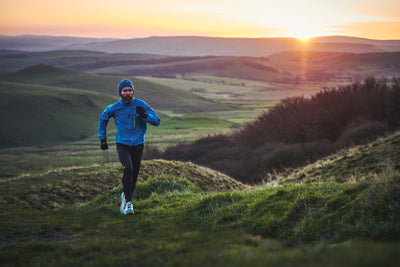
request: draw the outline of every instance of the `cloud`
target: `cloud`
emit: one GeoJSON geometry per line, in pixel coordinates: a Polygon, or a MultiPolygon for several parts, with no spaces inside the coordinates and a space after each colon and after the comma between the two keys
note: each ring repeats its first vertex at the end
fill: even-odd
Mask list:
{"type": "Polygon", "coordinates": [[[336,26],[334,26],[337,34],[343,34],[356,36],[360,36],[368,38],[377,39],[400,39],[400,21],[366,21],[364,22],[358,22],[348,23],[336,26]]]}

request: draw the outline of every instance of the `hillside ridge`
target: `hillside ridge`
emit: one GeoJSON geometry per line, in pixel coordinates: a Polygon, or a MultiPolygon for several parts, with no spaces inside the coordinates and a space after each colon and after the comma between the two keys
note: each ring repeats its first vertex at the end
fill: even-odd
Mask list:
{"type": "MultiPolygon", "coordinates": [[[[0,204],[11,206],[39,209],[58,209],[67,208],[80,203],[84,203],[93,199],[97,196],[116,188],[121,191],[120,179],[122,172],[122,166],[118,163],[112,163],[100,165],[96,164],[92,165],[76,167],[61,167],[50,170],[40,174],[31,175],[25,174],[24,176],[5,179],[1,183],[4,190],[16,183],[26,185],[15,194],[0,194],[0,204]],[[38,183],[30,182],[36,180],[47,180],[52,181],[49,183],[38,183]]],[[[204,192],[222,192],[232,190],[246,190],[248,186],[239,182],[224,174],[192,163],[186,163],[174,161],[156,160],[143,160],[138,179],[138,184],[154,178],[163,179],[167,177],[173,177],[187,180],[204,192]]]]}
{"type": "Polygon", "coordinates": [[[296,183],[307,183],[323,181],[325,182],[354,183],[358,181],[373,180],[380,175],[396,172],[400,172],[400,131],[385,137],[381,137],[374,141],[369,143],[348,148],[323,158],[306,166],[286,171],[269,177],[269,181],[273,184],[296,183]]]}

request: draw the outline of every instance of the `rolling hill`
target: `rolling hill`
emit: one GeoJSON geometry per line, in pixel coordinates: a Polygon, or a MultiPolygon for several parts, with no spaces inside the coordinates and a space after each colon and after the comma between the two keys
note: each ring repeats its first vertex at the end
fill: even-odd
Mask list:
{"type": "MultiPolygon", "coordinates": [[[[97,130],[98,117],[101,111],[108,105],[117,101],[117,84],[124,77],[110,76],[103,76],[74,71],[45,65],[38,65],[5,75],[0,76],[1,116],[8,125],[1,130],[2,141],[0,147],[42,145],[65,141],[79,140],[95,134],[97,130]]],[[[135,86],[135,97],[145,100],[164,118],[163,112],[180,113],[223,111],[232,110],[233,104],[225,104],[198,96],[190,92],[169,87],[144,80],[133,78],[135,86]]]]}
{"type": "MultiPolygon", "coordinates": [[[[149,76],[173,78],[187,76],[207,75],[212,76],[269,82],[276,82],[290,84],[297,82],[350,82],[372,76],[379,78],[390,78],[399,74],[400,52],[360,53],[345,53],[298,50],[294,51],[277,53],[268,57],[221,56],[189,57],[162,56],[143,54],[130,54],[126,53],[112,54],[99,52],[81,51],[24,52],[4,52],[0,53],[1,64],[0,69],[5,75],[39,65],[46,65],[97,74],[112,76],[149,76]]],[[[71,79],[62,86],[73,86],[75,81],[71,79]]]]}
{"type": "Polygon", "coordinates": [[[399,133],[366,145],[350,149],[308,166],[306,171],[298,170],[302,177],[293,180],[291,174],[281,174],[279,183],[258,185],[251,187],[245,186],[221,174],[194,164],[164,161],[146,161],[141,172],[141,182],[137,185],[134,201],[135,214],[129,217],[121,215],[119,211],[121,189],[119,179],[122,170],[115,163],[77,168],[61,168],[35,175],[1,181],[0,200],[1,227],[0,246],[0,259],[6,267],[26,264],[59,266],[72,265],[116,266],[133,264],[147,266],[155,265],[174,266],[200,265],[205,266],[264,266],[269,263],[275,266],[397,266],[400,259],[399,241],[400,181],[399,169],[389,167],[382,171],[371,169],[368,175],[361,174],[357,179],[352,178],[360,170],[393,161],[395,153],[381,153],[385,151],[397,151],[399,146],[399,133]],[[343,168],[343,172],[325,176],[321,171],[321,165],[326,170],[343,168]]]}
{"type": "MultiPolygon", "coordinates": [[[[91,74],[53,67],[46,65],[39,65],[30,67],[14,73],[7,74],[0,76],[0,80],[14,82],[29,84],[45,85],[57,87],[77,89],[88,91],[104,93],[113,96],[118,97],[117,85],[120,80],[126,78],[121,76],[104,76],[91,74]]],[[[151,105],[158,109],[174,111],[175,112],[193,112],[211,109],[215,106],[215,102],[195,95],[186,91],[180,90],[132,77],[135,87],[135,97],[143,99],[151,105]]]]}
{"type": "Polygon", "coordinates": [[[362,53],[379,52],[400,51],[400,40],[375,40],[360,38],[341,36],[332,36],[313,38],[308,43],[303,43],[294,38],[226,38],[191,36],[155,37],[127,39],[97,39],[69,37],[29,36],[0,36],[0,49],[31,51],[62,50],[79,50],[100,51],[110,53],[137,53],[154,54],[174,56],[244,56],[265,57],[275,53],[303,49],[320,51],[362,53]]]}
{"type": "Polygon", "coordinates": [[[64,49],[69,46],[74,45],[86,44],[90,43],[94,41],[99,42],[105,41],[106,42],[114,40],[115,39],[109,38],[100,39],[102,38],[95,39],[93,38],[72,37],[66,36],[50,36],[28,35],[21,35],[19,36],[0,36],[0,49],[6,49],[26,51],[43,51],[60,50],[64,49]]]}
{"type": "Polygon", "coordinates": [[[310,183],[322,181],[326,181],[344,183],[354,183],[360,181],[364,181],[373,180],[380,176],[391,175],[395,172],[400,172],[400,131],[387,137],[382,137],[371,143],[346,149],[317,161],[301,168],[292,169],[275,176],[272,176],[268,179],[274,183],[310,183]]]}
{"type": "Polygon", "coordinates": [[[83,139],[95,133],[97,128],[99,114],[103,108],[117,99],[104,94],[73,89],[69,89],[36,85],[7,82],[0,82],[0,118],[4,124],[0,131],[0,147],[49,145],[69,141],[83,139]]]}
{"type": "Polygon", "coordinates": [[[111,54],[104,52],[73,50],[40,51],[10,51],[0,50],[0,57],[1,61],[0,70],[2,72],[13,72],[21,70],[31,66],[40,65],[50,65],[56,67],[60,67],[79,70],[84,70],[93,68],[93,66],[98,67],[117,65],[115,66],[130,64],[133,62],[147,62],[162,63],[166,60],[170,60],[170,57],[157,55],[138,54],[118,53],[111,54]]]}
{"type": "MultiPolygon", "coordinates": [[[[101,166],[97,165],[65,167],[60,167],[45,171],[41,173],[31,173],[21,178],[17,178],[13,177],[0,180],[2,187],[0,194],[0,205],[40,209],[54,209],[67,208],[93,200],[99,195],[120,185],[119,177],[122,171],[120,163],[109,163],[101,166]],[[16,191],[11,184],[19,184],[22,188],[16,191]]],[[[140,183],[159,177],[165,178],[170,177],[174,177],[187,180],[201,190],[205,192],[223,192],[233,190],[243,190],[249,187],[226,175],[208,168],[202,167],[192,163],[185,163],[176,161],[154,160],[143,161],[138,179],[140,183]]],[[[71,151],[64,151],[67,155],[71,151]]]]}

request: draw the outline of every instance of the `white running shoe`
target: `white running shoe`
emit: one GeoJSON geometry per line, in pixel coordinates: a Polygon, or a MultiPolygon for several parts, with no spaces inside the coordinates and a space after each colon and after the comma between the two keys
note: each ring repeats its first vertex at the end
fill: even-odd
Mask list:
{"type": "Polygon", "coordinates": [[[125,215],[126,199],[125,201],[124,191],[123,193],[122,191],[121,196],[121,202],[120,211],[122,215],[125,215]]]}
{"type": "Polygon", "coordinates": [[[130,214],[134,214],[133,206],[131,201],[127,202],[127,203],[124,211],[125,215],[130,214]]]}

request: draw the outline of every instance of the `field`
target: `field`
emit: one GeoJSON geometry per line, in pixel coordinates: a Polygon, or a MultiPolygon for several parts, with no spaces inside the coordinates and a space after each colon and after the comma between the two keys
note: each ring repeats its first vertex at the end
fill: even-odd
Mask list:
{"type": "MultiPolygon", "coordinates": [[[[98,160],[96,164],[90,161],[74,167],[59,167],[51,161],[57,151],[49,149],[35,152],[32,159],[48,161],[48,165],[32,172],[26,169],[25,176],[2,178],[0,191],[1,235],[1,247],[0,258],[3,266],[83,265],[88,266],[162,265],[167,266],[206,265],[215,266],[230,265],[234,266],[271,264],[275,266],[322,266],[397,266],[400,261],[399,230],[399,186],[400,176],[395,166],[397,153],[378,153],[398,149],[399,137],[399,133],[384,139],[337,154],[296,171],[306,177],[295,174],[282,174],[278,177],[266,177],[266,183],[251,187],[242,184],[220,173],[194,164],[159,160],[144,161],[135,197],[135,215],[123,217],[119,212],[119,177],[122,171],[119,164],[98,160]],[[358,158],[363,158],[360,164],[367,171],[354,178],[354,162],[358,158]],[[340,169],[341,173],[326,172],[323,176],[314,175],[322,170],[321,165],[325,170],[340,169]],[[307,179],[312,174],[319,179],[307,179]]],[[[67,150],[62,152],[65,159],[75,160],[77,151],[67,150]]],[[[83,158],[90,159],[88,152],[81,151],[83,158]]],[[[11,159],[7,165],[14,165],[11,159]]]]}
{"type": "Polygon", "coordinates": [[[244,57],[175,57],[139,54],[113,54],[83,51],[25,52],[0,51],[0,117],[3,123],[0,133],[0,266],[9,266],[294,266],[398,266],[400,262],[400,165],[400,133],[396,132],[367,144],[349,148],[296,169],[286,169],[283,173],[267,172],[258,184],[244,184],[223,173],[190,162],[168,161],[156,158],[168,147],[197,140],[202,137],[234,133],[253,121],[283,98],[300,95],[309,96],[321,90],[342,85],[375,73],[381,78],[387,78],[399,72],[399,53],[356,54],[300,51],[276,54],[266,58],[244,57]],[[97,134],[98,115],[106,106],[118,100],[117,83],[124,78],[134,79],[135,97],[146,100],[162,119],[159,127],[148,126],[144,157],[134,198],[135,215],[123,216],[119,213],[122,168],[118,160],[114,141],[115,127],[111,120],[107,131],[110,148],[106,151],[100,150],[97,134]]]}
{"type": "MultiPolygon", "coordinates": [[[[98,115],[109,104],[117,101],[116,90],[116,85],[122,77],[96,75],[43,65],[39,65],[20,71],[1,76],[0,86],[2,97],[1,113],[8,126],[1,131],[1,147],[19,146],[54,145],[60,143],[81,140],[83,144],[96,142],[96,135],[98,115]],[[32,130],[27,134],[21,127],[32,130]],[[24,114],[31,114],[29,121],[24,114]],[[14,119],[15,115],[19,116],[18,121],[14,119]],[[23,103],[29,100],[29,105],[23,103]]],[[[289,96],[300,95],[309,95],[316,92],[322,88],[321,84],[295,86],[291,85],[209,76],[185,76],[172,79],[148,77],[134,78],[136,90],[135,96],[144,100],[151,105],[162,118],[162,128],[149,127],[148,138],[149,143],[156,144],[162,149],[177,142],[190,141],[212,134],[226,133],[234,130],[253,120],[281,99],[289,96]]],[[[113,123],[110,123],[110,136],[114,136],[113,123]]]]}

